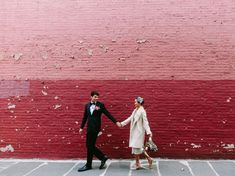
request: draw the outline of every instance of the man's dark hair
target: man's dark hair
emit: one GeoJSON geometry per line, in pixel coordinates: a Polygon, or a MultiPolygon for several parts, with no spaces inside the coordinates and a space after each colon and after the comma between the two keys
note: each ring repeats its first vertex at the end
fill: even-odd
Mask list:
{"type": "Polygon", "coordinates": [[[92,91],[91,94],[92,97],[95,95],[99,96],[99,93],[96,91],[92,91]]]}

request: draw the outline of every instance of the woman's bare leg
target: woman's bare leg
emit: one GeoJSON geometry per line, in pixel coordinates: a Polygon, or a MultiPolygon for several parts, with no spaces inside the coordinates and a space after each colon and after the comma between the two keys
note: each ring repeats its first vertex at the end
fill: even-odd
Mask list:
{"type": "Polygon", "coordinates": [[[140,169],[140,155],[135,155],[136,163],[136,169],[140,169]]]}
{"type": "Polygon", "coordinates": [[[148,154],[145,150],[144,152],[144,156],[145,155],[147,160],[148,160],[150,170],[151,168],[152,170],[152,166],[153,160],[148,154]]]}

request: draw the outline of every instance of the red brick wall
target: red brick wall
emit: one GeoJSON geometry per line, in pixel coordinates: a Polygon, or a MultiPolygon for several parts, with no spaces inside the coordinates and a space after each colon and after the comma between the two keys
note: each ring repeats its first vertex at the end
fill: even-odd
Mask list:
{"type": "MultiPolygon", "coordinates": [[[[30,0],[18,1],[10,1],[2,0],[0,4],[0,103],[1,107],[0,116],[0,156],[8,158],[85,158],[85,139],[78,132],[82,117],[84,104],[89,100],[89,94],[91,90],[95,89],[101,92],[101,100],[118,120],[123,120],[130,115],[133,109],[133,100],[136,95],[141,95],[147,100],[145,105],[151,128],[154,134],[154,139],[159,147],[159,152],[152,156],[179,158],[235,158],[234,152],[235,138],[234,102],[235,96],[235,63],[234,59],[235,47],[234,27],[235,23],[235,5],[232,0],[225,0],[216,2],[208,0],[190,1],[181,0],[173,1],[155,0],[121,1],[97,1],[93,0],[81,1],[34,1],[30,0]]],[[[103,133],[98,140],[97,144],[112,158],[124,158],[131,157],[128,141],[129,128],[119,129],[104,117],[103,122],[103,133]]]]}

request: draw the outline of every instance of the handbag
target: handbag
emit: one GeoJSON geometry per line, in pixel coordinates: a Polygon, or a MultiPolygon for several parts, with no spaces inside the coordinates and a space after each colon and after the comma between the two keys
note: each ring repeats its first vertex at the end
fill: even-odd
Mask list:
{"type": "Polygon", "coordinates": [[[158,149],[157,145],[153,142],[151,136],[149,139],[145,144],[145,150],[147,151],[151,151],[156,152],[158,149]]]}

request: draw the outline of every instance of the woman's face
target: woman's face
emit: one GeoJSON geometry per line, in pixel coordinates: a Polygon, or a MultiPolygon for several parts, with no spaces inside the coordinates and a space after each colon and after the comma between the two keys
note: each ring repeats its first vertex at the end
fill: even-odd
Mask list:
{"type": "Polygon", "coordinates": [[[135,98],[135,103],[134,104],[136,108],[140,107],[141,106],[137,101],[135,98]]]}

